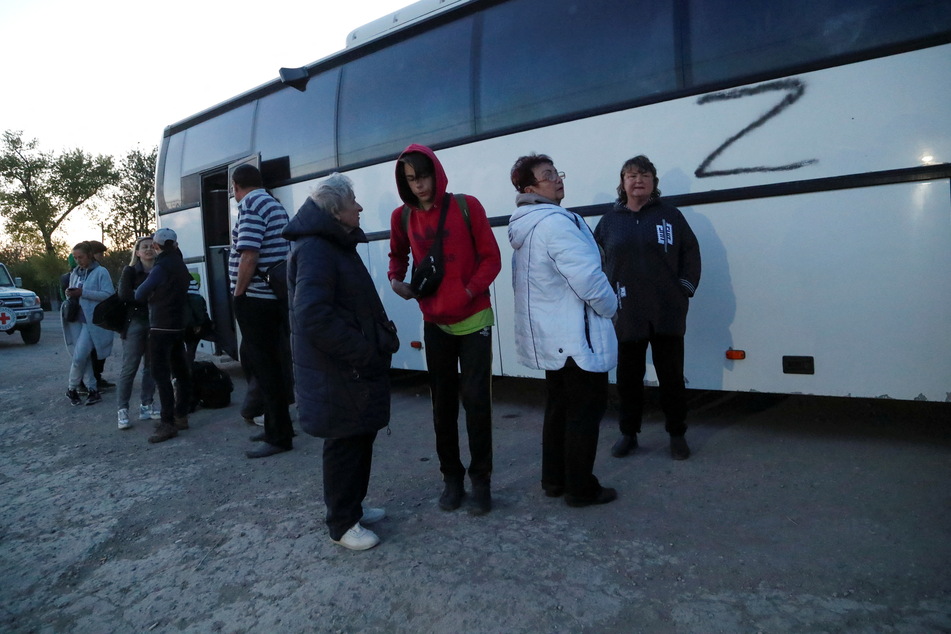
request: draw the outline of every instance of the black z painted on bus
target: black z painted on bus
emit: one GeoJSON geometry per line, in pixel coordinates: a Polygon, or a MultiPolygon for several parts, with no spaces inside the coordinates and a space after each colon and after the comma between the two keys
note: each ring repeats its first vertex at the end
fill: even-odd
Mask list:
{"type": "Polygon", "coordinates": [[[811,159],[774,167],[761,166],[757,167],[747,167],[724,170],[710,170],[710,166],[727,148],[747,134],[761,126],[770,119],[778,115],[798,100],[805,93],[805,85],[801,80],[793,78],[764,83],[754,87],[735,89],[706,95],[697,100],[698,105],[753,96],[772,91],[783,91],[787,93],[778,104],[738,133],[729,138],[708,156],[695,171],[695,176],[700,178],[741,174],[745,173],[787,171],[798,169],[804,166],[817,163],[819,159],[811,159]]]}

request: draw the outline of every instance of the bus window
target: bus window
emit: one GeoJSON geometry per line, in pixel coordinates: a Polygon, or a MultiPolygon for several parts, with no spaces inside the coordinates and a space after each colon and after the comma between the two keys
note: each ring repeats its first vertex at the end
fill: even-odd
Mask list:
{"type": "Polygon", "coordinates": [[[157,207],[160,212],[182,207],[182,187],[181,183],[182,171],[182,154],[185,132],[180,132],[167,139],[163,145],[164,153],[159,162],[160,176],[157,180],[159,186],[157,193],[157,207]]]}
{"type": "Polygon", "coordinates": [[[185,140],[182,164],[183,175],[190,174],[202,169],[223,164],[251,153],[251,142],[252,120],[255,104],[250,103],[228,111],[221,115],[203,122],[189,129],[185,140]]]}
{"type": "Polygon", "coordinates": [[[338,121],[339,162],[341,166],[397,154],[412,142],[426,144],[462,138],[472,134],[470,51],[472,40],[472,18],[467,18],[442,26],[351,62],[343,70],[338,121]]]}
{"type": "Polygon", "coordinates": [[[295,178],[335,167],[334,121],[339,69],[335,69],[311,77],[304,92],[288,88],[264,97],[259,101],[255,129],[255,150],[259,152],[264,162],[289,156],[290,177],[295,178]]]}
{"type": "Polygon", "coordinates": [[[677,61],[672,3],[643,0],[605,0],[598,3],[564,0],[539,3],[532,0],[515,0],[485,11],[481,46],[479,133],[532,123],[548,118],[632,100],[678,88],[677,61]]]}
{"type": "Polygon", "coordinates": [[[837,2],[809,0],[774,0],[770,2],[723,0],[690,0],[690,48],[693,59],[690,68],[694,83],[703,84],[787,68],[845,54],[853,53],[947,31],[951,19],[951,10],[946,0],[923,0],[905,3],[888,0],[848,0],[837,2]]]}

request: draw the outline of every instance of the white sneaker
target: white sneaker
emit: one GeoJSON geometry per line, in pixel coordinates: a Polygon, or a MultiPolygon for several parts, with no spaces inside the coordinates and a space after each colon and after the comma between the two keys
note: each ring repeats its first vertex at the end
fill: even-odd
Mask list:
{"type": "Polygon", "coordinates": [[[367,550],[379,544],[380,540],[378,536],[373,532],[365,528],[358,522],[343,535],[340,540],[331,540],[335,543],[351,550],[367,550]]]}
{"type": "Polygon", "coordinates": [[[128,408],[123,408],[118,410],[118,429],[123,430],[130,429],[131,427],[128,414],[128,408]]]}
{"type": "Polygon", "coordinates": [[[150,409],[150,416],[151,420],[161,420],[161,408],[153,402],[149,407],[150,409]]]}
{"type": "Polygon", "coordinates": [[[370,525],[380,521],[386,517],[386,513],[383,508],[367,507],[363,507],[363,515],[360,521],[360,524],[365,525],[370,525]]]}
{"type": "Polygon", "coordinates": [[[151,420],[151,405],[141,404],[139,411],[139,420],[151,420]]]}

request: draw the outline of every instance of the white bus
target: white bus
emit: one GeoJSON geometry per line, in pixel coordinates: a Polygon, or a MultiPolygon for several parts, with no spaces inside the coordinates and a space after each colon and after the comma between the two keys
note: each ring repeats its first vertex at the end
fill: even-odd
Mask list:
{"type": "Polygon", "coordinates": [[[301,69],[281,69],[278,78],[165,129],[157,173],[157,222],[178,231],[188,263],[199,274],[221,336],[220,350],[236,357],[235,329],[229,301],[226,261],[235,206],[228,194],[229,167],[249,159],[260,165],[267,186],[293,215],[321,178],[337,170],[352,177],[370,242],[360,250],[404,344],[392,363],[396,369],[425,369],[421,320],[417,306],[394,295],[387,282],[389,213],[400,204],[394,181],[394,158],[412,141],[435,148],[449,175],[449,191],[476,195],[486,207],[503,255],[503,269],[492,290],[496,312],[494,370],[497,375],[540,376],[516,363],[513,348],[513,296],[506,223],[515,203],[508,172],[516,157],[532,152],[549,154],[567,175],[565,204],[594,225],[613,202],[622,162],[643,153],[656,164],[664,196],[682,210],[700,241],[704,274],[688,315],[685,373],[689,388],[951,401],[951,2],[944,0],[543,0],[427,0],[350,33],[346,49],[301,69]]]}

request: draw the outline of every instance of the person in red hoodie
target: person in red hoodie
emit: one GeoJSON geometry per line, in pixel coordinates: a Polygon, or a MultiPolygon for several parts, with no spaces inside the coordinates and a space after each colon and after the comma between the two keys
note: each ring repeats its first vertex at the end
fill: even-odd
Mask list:
{"type": "Polygon", "coordinates": [[[465,410],[470,452],[469,475],[472,487],[472,514],[483,515],[491,510],[492,435],[491,424],[492,327],[495,321],[488,289],[501,270],[501,256],[483,207],[475,197],[466,195],[461,206],[458,195],[447,193],[448,180],[442,165],[431,149],[414,143],[405,149],[396,163],[396,181],[399,194],[405,205],[392,211],[388,278],[394,291],[406,300],[417,299],[423,316],[425,349],[432,399],[437,452],[445,486],[439,500],[440,509],[450,511],[459,508],[465,494],[464,477],[467,471],[460,460],[458,421],[460,395],[465,410]],[[444,206],[445,216],[442,237],[444,275],[434,293],[420,298],[406,281],[410,252],[415,266],[424,260],[435,240],[444,206]]]}

